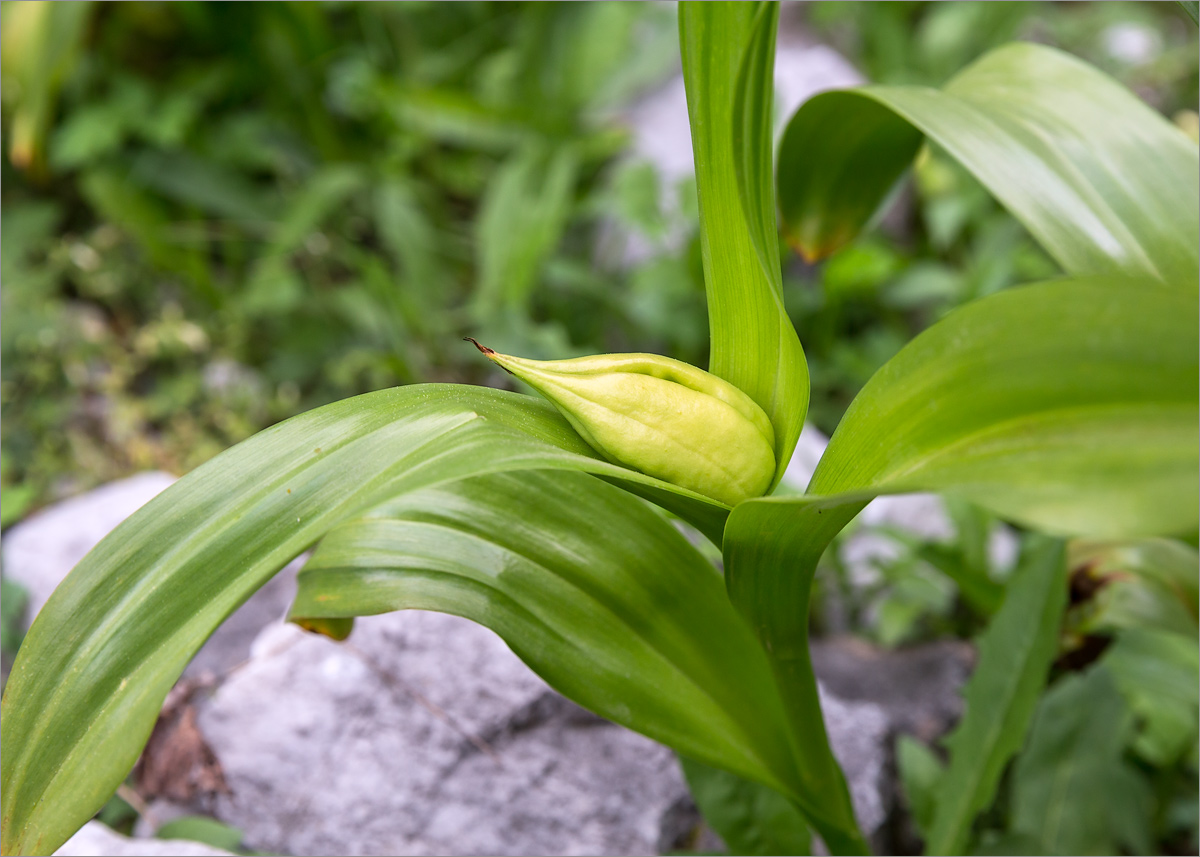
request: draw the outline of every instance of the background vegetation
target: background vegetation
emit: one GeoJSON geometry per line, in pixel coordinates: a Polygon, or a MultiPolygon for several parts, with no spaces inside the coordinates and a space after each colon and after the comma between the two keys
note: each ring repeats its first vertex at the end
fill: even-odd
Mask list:
{"type": "MultiPolygon", "coordinates": [[[[381,387],[425,381],[506,382],[459,339],[469,332],[503,351],[537,357],[646,349],[705,366],[707,337],[693,186],[666,183],[652,165],[629,159],[625,110],[641,93],[672,76],[679,64],[675,10],[655,4],[3,4],[2,242],[0,524],[8,527],[44,503],[149,467],[182,473],[273,422],[320,404],[381,387]]],[[[882,225],[818,266],[787,260],[784,291],[813,373],[812,422],[829,432],[869,376],[915,334],[958,304],[1020,282],[1056,275],[1057,267],[973,179],[930,150],[882,225]]],[[[838,48],[873,82],[938,84],[987,49],[1017,37],[1053,43],[1105,69],[1196,136],[1197,29],[1171,4],[823,3],[788,9],[789,25],[838,48]]],[[[832,562],[823,586],[843,593],[844,624],[885,644],[976,633],[990,612],[987,591],[966,598],[950,581],[972,563],[1000,584],[1003,569],[986,569],[986,539],[996,522],[968,507],[953,509],[960,538],[938,548],[907,541],[869,586],[850,587],[832,562]]],[[[1163,848],[1195,850],[1195,731],[1181,743],[1167,723],[1161,743],[1143,741],[1133,755],[1150,782],[1147,835],[1163,848]]],[[[1112,689],[1081,678],[1058,685],[1053,705],[1087,707],[1112,703],[1112,689]]],[[[1118,699],[1105,740],[1121,751],[1128,712],[1118,699]]],[[[906,771],[913,790],[933,762],[910,746],[906,771]]],[[[1092,610],[1074,617],[1079,641],[1106,621],[1092,610]]],[[[1054,748],[1053,721],[1042,719],[1033,737],[1054,748]]]]}

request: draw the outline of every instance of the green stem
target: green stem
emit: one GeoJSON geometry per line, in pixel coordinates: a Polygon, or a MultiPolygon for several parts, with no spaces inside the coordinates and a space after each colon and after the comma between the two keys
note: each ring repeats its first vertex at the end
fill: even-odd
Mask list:
{"type": "MultiPolygon", "coordinates": [[[[833,855],[869,855],[870,849],[857,824],[847,784],[840,766],[831,750],[821,710],[816,681],[809,657],[770,660],[791,726],[790,733],[795,757],[805,763],[797,766],[807,794],[819,798],[821,806],[799,806],[810,819],[833,855]]],[[[807,639],[803,646],[807,656],[807,639]]]]}
{"type": "Polygon", "coordinates": [[[858,499],[809,497],[750,501],[735,508],[727,523],[723,548],[726,566],[726,584],[732,602],[753,627],[767,655],[784,709],[793,761],[792,800],[809,819],[833,854],[869,854],[869,849],[855,819],[846,781],[829,745],[810,656],[807,623],[812,585],[819,559],[836,534],[866,505],[858,499]]]}

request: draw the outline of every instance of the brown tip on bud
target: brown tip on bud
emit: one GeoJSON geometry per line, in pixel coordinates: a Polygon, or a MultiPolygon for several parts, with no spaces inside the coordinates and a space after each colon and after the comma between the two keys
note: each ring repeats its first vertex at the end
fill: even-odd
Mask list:
{"type": "Polygon", "coordinates": [[[468,341],[475,345],[480,352],[486,355],[491,355],[497,353],[492,349],[482,345],[473,338],[468,336],[469,337],[464,337],[464,341],[468,341]]]}

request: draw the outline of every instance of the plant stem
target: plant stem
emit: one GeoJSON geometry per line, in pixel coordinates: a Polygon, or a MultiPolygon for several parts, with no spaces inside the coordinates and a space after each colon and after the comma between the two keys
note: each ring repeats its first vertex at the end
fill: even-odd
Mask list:
{"type": "Polygon", "coordinates": [[[820,807],[799,806],[810,819],[832,854],[870,854],[870,849],[858,826],[845,777],[831,750],[821,710],[815,675],[807,654],[807,640],[804,640],[804,657],[771,658],[771,663],[788,717],[794,754],[803,764],[797,766],[807,793],[822,798],[820,807]]]}

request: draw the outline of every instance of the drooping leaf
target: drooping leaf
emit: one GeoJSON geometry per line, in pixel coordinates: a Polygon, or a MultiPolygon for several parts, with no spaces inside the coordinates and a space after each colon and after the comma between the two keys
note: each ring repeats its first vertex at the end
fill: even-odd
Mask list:
{"type": "Polygon", "coordinates": [[[775,428],[776,484],[782,476],[797,441],[807,409],[809,394],[808,370],[801,345],[783,305],[774,210],[770,189],[773,42],[777,12],[773,4],[722,2],[687,2],[680,4],[680,37],[700,207],[701,245],[709,313],[711,346],[710,371],[742,389],[764,409],[775,428]]]}
{"type": "Polygon", "coordinates": [[[722,839],[731,854],[750,855],[805,855],[811,853],[811,835],[804,818],[785,797],[763,785],[742,778],[728,771],[708,766],[681,756],[680,761],[692,796],[707,822],[722,839]]]}
{"type": "Polygon", "coordinates": [[[950,490],[1001,516],[1061,535],[1155,535],[1191,531],[1198,516],[1198,354],[1197,291],[1113,278],[1082,278],[1028,286],[998,294],[961,308],[916,338],[873,377],[848,409],[814,475],[808,491],[815,493],[950,490]]]}
{"type": "Polygon", "coordinates": [[[1026,745],[1013,770],[1012,830],[1036,840],[1047,855],[1117,854],[1122,847],[1132,853],[1149,854],[1153,846],[1149,829],[1153,797],[1145,777],[1121,756],[1133,722],[1130,712],[1106,669],[1098,665],[1082,675],[1071,675],[1056,684],[1041,701],[1026,745]]]}
{"type": "Polygon", "coordinates": [[[1196,549],[1175,540],[1163,539],[1139,539],[1135,540],[1074,540],[1070,546],[1069,564],[1079,574],[1087,576],[1095,590],[1089,599],[1076,607],[1073,625],[1082,633],[1107,633],[1119,628],[1147,627],[1156,630],[1173,630],[1190,639],[1197,636],[1198,585],[1200,581],[1200,561],[1196,549]]]}
{"type": "Polygon", "coordinates": [[[338,402],[288,420],[234,447],[178,481],[110,534],[70,574],[36,618],[13,666],[2,703],[3,853],[51,853],[100,807],[131,768],[154,723],[163,699],[194,653],[219,623],[287,562],[340,523],[402,492],[478,474],[525,469],[562,469],[591,471],[652,496],[718,539],[726,507],[600,460],[549,405],[527,397],[471,387],[424,385],[382,391],[338,402]]]}
{"type": "Polygon", "coordinates": [[[780,788],[788,783],[786,726],[763,653],[726,599],[720,573],[663,518],[617,489],[582,473],[496,473],[402,494],[331,530],[301,573],[293,617],[350,617],[404,609],[436,610],[466,617],[496,631],[525,662],[562,693],[597,713],[694,756],[780,788]]]}
{"type": "Polygon", "coordinates": [[[963,718],[947,742],[951,750],[950,763],[935,792],[935,814],[926,840],[926,854],[963,854],[975,816],[991,803],[1005,766],[1022,745],[1051,664],[1057,651],[1059,622],[1067,597],[1066,565],[1061,544],[1049,542],[1034,549],[1010,581],[1005,600],[978,644],[978,664],[964,691],[966,706],[963,718]]]}
{"type": "Polygon", "coordinates": [[[800,108],[790,122],[781,144],[778,190],[787,236],[810,258],[824,257],[853,238],[878,207],[927,136],[963,164],[1027,229],[1068,274],[1123,273],[1171,282],[1195,283],[1200,259],[1195,235],[1200,227],[1200,155],[1182,132],[1110,78],[1089,65],[1049,47],[1016,42],[989,52],[939,90],[913,86],[872,86],[818,95],[800,108]]]}

